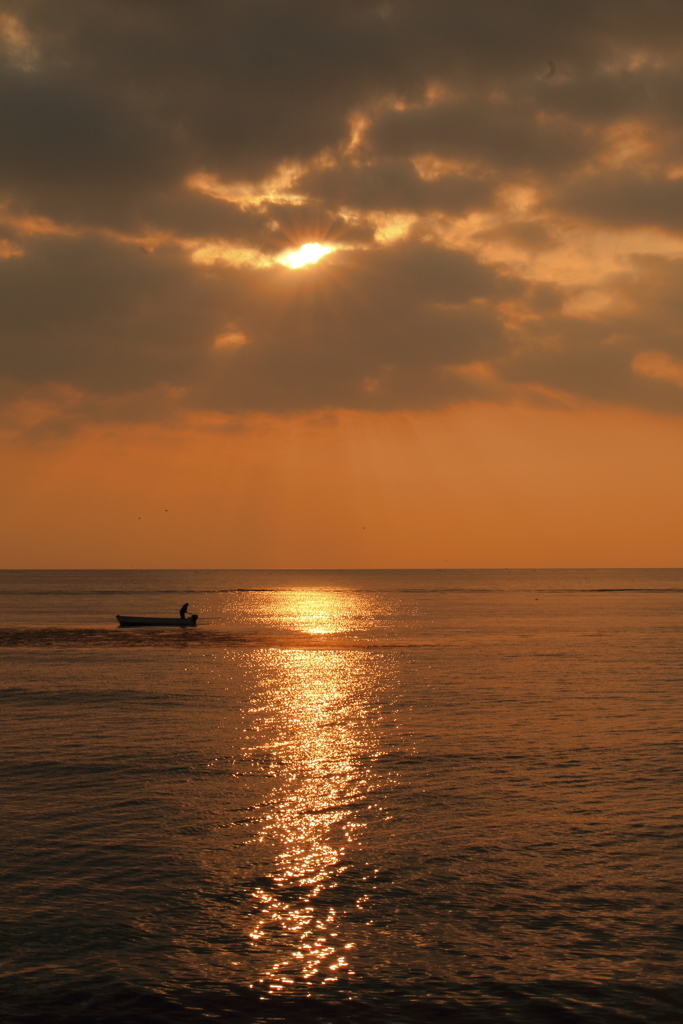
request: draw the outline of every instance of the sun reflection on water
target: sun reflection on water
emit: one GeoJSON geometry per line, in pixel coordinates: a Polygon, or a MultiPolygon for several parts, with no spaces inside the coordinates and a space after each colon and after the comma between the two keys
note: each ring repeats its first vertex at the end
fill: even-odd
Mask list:
{"type": "MultiPolygon", "coordinates": [[[[264,650],[263,656],[268,678],[252,705],[253,735],[263,741],[254,745],[250,752],[267,760],[280,781],[265,808],[257,841],[274,848],[272,870],[253,893],[259,911],[250,935],[251,942],[270,962],[258,981],[271,993],[296,986],[329,983],[353,973],[350,959],[353,943],[346,942],[338,908],[344,901],[334,894],[344,885],[344,875],[350,868],[349,852],[356,847],[365,824],[363,818],[377,780],[372,765],[380,750],[371,726],[368,690],[372,668],[364,651],[315,650],[264,650]]],[[[297,617],[302,627],[319,633],[335,629],[340,595],[327,592],[290,592],[289,616],[297,617]]]]}
{"type": "Polygon", "coordinates": [[[283,624],[295,629],[312,634],[323,634],[336,633],[348,630],[365,610],[362,606],[358,595],[350,591],[339,592],[335,591],[301,589],[293,591],[283,591],[278,596],[278,617],[283,624]]]}

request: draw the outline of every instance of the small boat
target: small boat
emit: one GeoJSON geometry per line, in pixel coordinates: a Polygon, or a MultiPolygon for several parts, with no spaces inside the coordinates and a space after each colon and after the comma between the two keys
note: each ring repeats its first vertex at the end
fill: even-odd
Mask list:
{"type": "Polygon", "coordinates": [[[193,627],[197,625],[198,615],[194,614],[184,618],[176,617],[163,618],[159,617],[128,616],[120,615],[115,616],[121,626],[162,626],[193,627]]]}

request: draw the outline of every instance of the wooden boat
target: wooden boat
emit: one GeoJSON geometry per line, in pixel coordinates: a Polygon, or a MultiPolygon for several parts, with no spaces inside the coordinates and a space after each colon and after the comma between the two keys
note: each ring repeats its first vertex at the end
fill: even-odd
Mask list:
{"type": "Polygon", "coordinates": [[[131,616],[117,615],[116,618],[121,626],[163,626],[194,627],[197,623],[198,615],[194,614],[185,618],[175,617],[170,618],[156,617],[131,616]]]}

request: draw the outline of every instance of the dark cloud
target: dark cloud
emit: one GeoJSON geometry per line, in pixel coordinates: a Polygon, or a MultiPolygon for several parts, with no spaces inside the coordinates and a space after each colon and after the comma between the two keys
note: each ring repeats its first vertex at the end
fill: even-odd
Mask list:
{"type": "Polygon", "coordinates": [[[0,375],[34,385],[54,381],[104,396],[154,387],[155,383],[190,388],[200,404],[223,410],[293,409],[340,404],[344,406],[393,405],[395,396],[368,385],[366,379],[400,368],[414,372],[499,355],[505,345],[494,302],[520,293],[520,285],[477,263],[473,256],[414,241],[386,249],[341,253],[311,274],[298,277],[281,266],[259,271],[191,266],[176,249],[158,249],[149,255],[134,247],[92,238],[78,239],[50,236],[35,241],[24,258],[0,261],[0,292],[3,304],[0,375]],[[214,348],[215,339],[232,330],[250,339],[241,348],[214,348]]]}
{"type": "MultiPolygon", "coordinates": [[[[225,401],[228,408],[273,407],[283,410],[341,405],[345,407],[393,407],[399,399],[394,387],[400,379],[400,396],[411,404],[433,406],[436,402],[424,385],[424,377],[439,377],[444,367],[499,355],[504,349],[504,335],[494,304],[495,298],[515,291],[514,284],[499,281],[495,274],[464,254],[444,252],[432,246],[404,244],[388,251],[339,256],[324,270],[327,280],[284,290],[275,309],[256,305],[244,311],[240,322],[254,341],[225,358],[221,372],[217,358],[211,374],[211,404],[225,401]]],[[[456,379],[451,384],[451,395],[458,397],[469,391],[456,379]]],[[[440,387],[442,400],[449,388],[440,387]]]]}
{"type": "Polygon", "coordinates": [[[2,306],[0,369],[13,396],[18,388],[72,387],[88,396],[90,416],[99,408],[138,417],[143,394],[161,416],[171,392],[180,406],[231,412],[350,407],[433,407],[469,398],[554,393],[675,410],[683,408],[675,361],[681,359],[677,236],[682,230],[683,135],[679,125],[683,7],[668,0],[578,0],[570,5],[537,0],[342,0],[324,5],[315,0],[63,0],[16,0],[3,6],[4,48],[0,46],[0,121],[2,125],[0,279],[2,306]],[[614,233],[645,228],[667,232],[670,257],[606,257],[605,273],[567,271],[583,259],[584,241],[597,227],[614,233]],[[298,273],[272,262],[283,250],[311,240],[342,246],[317,267],[298,273]],[[566,314],[582,289],[602,289],[603,301],[593,312],[566,314]],[[667,352],[672,368],[643,372],[639,352],[667,352]]]}
{"type": "Polygon", "coordinates": [[[668,230],[679,232],[683,229],[683,178],[672,180],[661,174],[640,175],[629,168],[599,173],[589,173],[570,182],[557,192],[554,204],[560,211],[600,224],[618,228],[645,226],[656,226],[668,230]]]}
{"type": "Polygon", "coordinates": [[[94,196],[100,193],[103,220],[124,216],[123,199],[155,186],[160,189],[200,168],[229,177],[262,177],[284,160],[304,160],[346,139],[348,114],[391,96],[421,102],[426,85],[439,81],[471,98],[422,111],[385,112],[375,129],[378,142],[399,153],[430,148],[502,161],[504,168],[541,163],[554,167],[585,152],[579,125],[539,125],[538,108],[556,106],[564,86],[537,81],[545,72],[549,53],[579,75],[585,99],[569,110],[573,117],[594,117],[604,95],[611,93],[611,117],[631,108],[632,76],[595,77],[595,68],[622,46],[653,46],[669,51],[683,28],[679,4],[660,4],[646,17],[640,2],[577,2],[569,9],[540,0],[482,0],[476,5],[434,0],[380,3],[357,0],[322,5],[312,0],[205,0],[200,4],[147,0],[28,0],[10,5],[30,31],[39,58],[32,72],[8,65],[2,82],[3,161],[18,190],[48,211],[94,216],[94,196]],[[494,103],[486,100],[492,88],[498,89],[494,103]]]}
{"type": "Polygon", "coordinates": [[[614,279],[614,305],[591,319],[558,315],[557,310],[549,309],[546,317],[526,325],[514,356],[506,355],[498,364],[501,376],[514,384],[533,384],[603,402],[618,402],[660,412],[679,413],[683,410],[683,259],[672,260],[654,256],[633,257],[633,270],[614,279]],[[651,376],[646,373],[634,372],[633,365],[640,353],[665,353],[664,371],[651,376]]]}
{"type": "Polygon", "coordinates": [[[97,238],[73,239],[52,235],[34,240],[23,258],[0,260],[0,287],[3,315],[0,325],[0,374],[31,384],[53,381],[105,394],[153,386],[157,381],[181,386],[191,371],[195,354],[223,326],[230,294],[230,278],[223,273],[221,280],[188,266],[176,251],[159,250],[151,256],[137,248],[103,241],[97,238]]]}
{"type": "Polygon", "coordinates": [[[382,159],[366,164],[348,162],[338,167],[311,171],[300,179],[298,185],[307,195],[337,207],[351,207],[362,210],[402,211],[423,213],[438,211],[453,215],[462,215],[473,209],[485,209],[493,205],[495,195],[493,182],[465,174],[447,174],[435,180],[425,180],[409,160],[382,159]]]}
{"type": "Polygon", "coordinates": [[[556,247],[557,243],[551,236],[544,225],[533,221],[511,221],[502,225],[475,233],[474,239],[482,241],[508,241],[518,246],[533,250],[542,250],[556,247]]]}
{"type": "Polygon", "coordinates": [[[471,95],[463,100],[439,103],[422,109],[389,111],[377,121],[370,140],[379,151],[398,156],[416,156],[425,153],[492,166],[498,171],[528,171],[536,174],[551,173],[573,167],[591,152],[592,144],[579,125],[562,119],[542,120],[538,118],[538,107],[530,102],[493,101],[471,95]]]}

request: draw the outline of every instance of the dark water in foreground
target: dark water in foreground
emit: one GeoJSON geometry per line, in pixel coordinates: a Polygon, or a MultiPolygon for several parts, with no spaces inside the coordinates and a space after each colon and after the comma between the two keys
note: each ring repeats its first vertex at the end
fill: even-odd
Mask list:
{"type": "Polygon", "coordinates": [[[683,1020],[681,972],[681,755],[683,571],[536,571],[394,572],[0,572],[3,826],[1,873],[4,958],[0,994],[3,1021],[144,1022],[254,1021],[670,1022],[683,1020]],[[185,599],[201,618],[197,630],[119,630],[114,614],[173,614],[185,599]]]}

